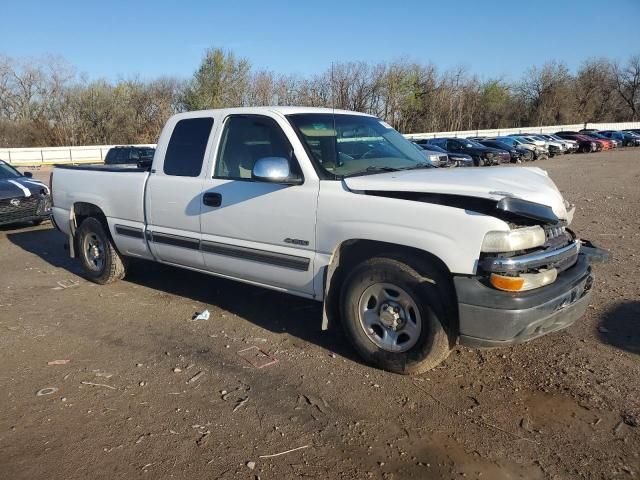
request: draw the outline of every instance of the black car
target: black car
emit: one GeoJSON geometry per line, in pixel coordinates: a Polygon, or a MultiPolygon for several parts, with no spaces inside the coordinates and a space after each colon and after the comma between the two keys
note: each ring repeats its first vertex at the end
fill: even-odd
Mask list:
{"type": "Polygon", "coordinates": [[[27,172],[23,175],[13,167],[0,159],[0,225],[22,222],[30,222],[38,224],[49,218],[51,211],[51,202],[49,190],[44,184],[33,179],[31,173],[27,172]]]}
{"type": "Polygon", "coordinates": [[[427,140],[427,145],[437,145],[449,152],[454,153],[463,153],[471,156],[475,166],[497,165],[501,163],[510,163],[510,154],[503,150],[487,147],[472,140],[460,138],[436,138],[427,140]]]}
{"type": "Polygon", "coordinates": [[[444,153],[448,155],[449,161],[448,166],[464,167],[468,167],[473,166],[473,160],[471,156],[466,154],[453,152],[449,152],[437,145],[431,144],[427,144],[425,140],[419,140],[413,143],[415,143],[422,148],[425,148],[429,150],[444,153]]]}
{"type": "Polygon", "coordinates": [[[482,139],[477,142],[487,147],[504,150],[510,154],[510,159],[511,163],[519,163],[533,160],[533,156],[532,152],[524,148],[518,147],[512,147],[498,140],[488,139],[482,139]]]}
{"type": "Polygon", "coordinates": [[[105,158],[105,165],[135,165],[138,167],[145,168],[151,165],[155,151],[155,149],[150,147],[121,146],[111,147],[105,158]]]}

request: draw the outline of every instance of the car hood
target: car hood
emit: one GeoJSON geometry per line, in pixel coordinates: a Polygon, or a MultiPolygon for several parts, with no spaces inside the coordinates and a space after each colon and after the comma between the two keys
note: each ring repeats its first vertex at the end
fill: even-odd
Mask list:
{"type": "Polygon", "coordinates": [[[518,198],[550,207],[558,218],[567,220],[568,216],[563,197],[545,170],[534,167],[493,167],[489,168],[444,170],[436,169],[426,169],[391,172],[347,178],[343,180],[349,189],[355,191],[407,192],[443,194],[482,198],[498,201],[506,197],[518,198]]]}
{"type": "Polygon", "coordinates": [[[43,183],[33,179],[25,177],[16,177],[18,178],[4,179],[0,179],[0,200],[15,198],[21,198],[41,195],[42,193],[49,194],[49,189],[43,183]]]}

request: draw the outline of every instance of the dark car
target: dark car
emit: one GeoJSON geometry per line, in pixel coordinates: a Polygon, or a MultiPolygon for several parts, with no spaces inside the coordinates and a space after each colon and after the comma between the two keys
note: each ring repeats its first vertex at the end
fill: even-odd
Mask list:
{"type": "Polygon", "coordinates": [[[105,158],[105,165],[135,165],[141,168],[146,168],[151,165],[155,151],[155,149],[150,147],[118,146],[110,148],[105,158]]]}
{"type": "Polygon", "coordinates": [[[13,167],[0,159],[0,225],[22,222],[29,222],[38,224],[49,218],[51,211],[51,202],[49,189],[42,183],[33,179],[31,173],[27,172],[23,175],[13,167]]]}
{"type": "Polygon", "coordinates": [[[464,167],[468,167],[473,166],[473,158],[469,155],[457,152],[449,152],[437,145],[432,144],[428,144],[426,140],[418,140],[413,142],[418,146],[429,150],[443,153],[447,154],[449,160],[447,166],[464,167]]]}
{"type": "Polygon", "coordinates": [[[455,153],[463,153],[472,157],[475,166],[480,166],[497,165],[501,163],[510,163],[510,154],[503,150],[487,147],[472,140],[461,138],[436,138],[427,140],[427,145],[436,145],[444,149],[448,152],[455,153]]]}
{"type": "Polygon", "coordinates": [[[477,142],[487,147],[499,149],[507,151],[510,155],[510,159],[511,163],[518,163],[532,160],[533,156],[532,152],[524,148],[518,147],[512,147],[498,140],[490,139],[482,139],[477,142]]]}
{"type": "Polygon", "coordinates": [[[577,132],[565,131],[557,132],[555,135],[561,138],[569,139],[578,142],[578,151],[585,153],[600,151],[603,149],[603,143],[591,138],[577,132]]]}

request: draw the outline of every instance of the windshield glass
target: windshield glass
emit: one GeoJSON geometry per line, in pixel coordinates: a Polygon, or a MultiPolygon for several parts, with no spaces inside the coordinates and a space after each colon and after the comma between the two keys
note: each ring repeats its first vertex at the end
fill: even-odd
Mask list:
{"type": "Polygon", "coordinates": [[[428,162],[423,151],[387,124],[374,117],[342,114],[297,114],[286,116],[296,129],[316,164],[327,173],[338,178],[380,172],[416,168],[427,168],[431,166],[428,162]]]}
{"type": "Polygon", "coordinates": [[[473,140],[468,139],[464,139],[460,142],[467,148],[485,148],[485,146],[473,140]]]}
{"type": "Polygon", "coordinates": [[[22,176],[18,171],[8,164],[4,162],[0,161],[0,179],[7,179],[18,178],[22,176]]]}

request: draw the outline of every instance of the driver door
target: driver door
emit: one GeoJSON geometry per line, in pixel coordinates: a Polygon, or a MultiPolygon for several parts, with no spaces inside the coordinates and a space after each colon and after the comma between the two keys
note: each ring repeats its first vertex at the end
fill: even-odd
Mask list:
{"type": "Polygon", "coordinates": [[[317,178],[304,178],[301,185],[285,185],[252,179],[253,166],[257,159],[268,157],[285,157],[289,162],[291,171],[303,176],[291,145],[276,118],[260,115],[231,115],[225,119],[218,145],[213,177],[205,180],[200,217],[202,248],[206,268],[214,273],[309,295],[313,294],[313,263],[315,248],[315,221],[319,183],[317,178]]]}

